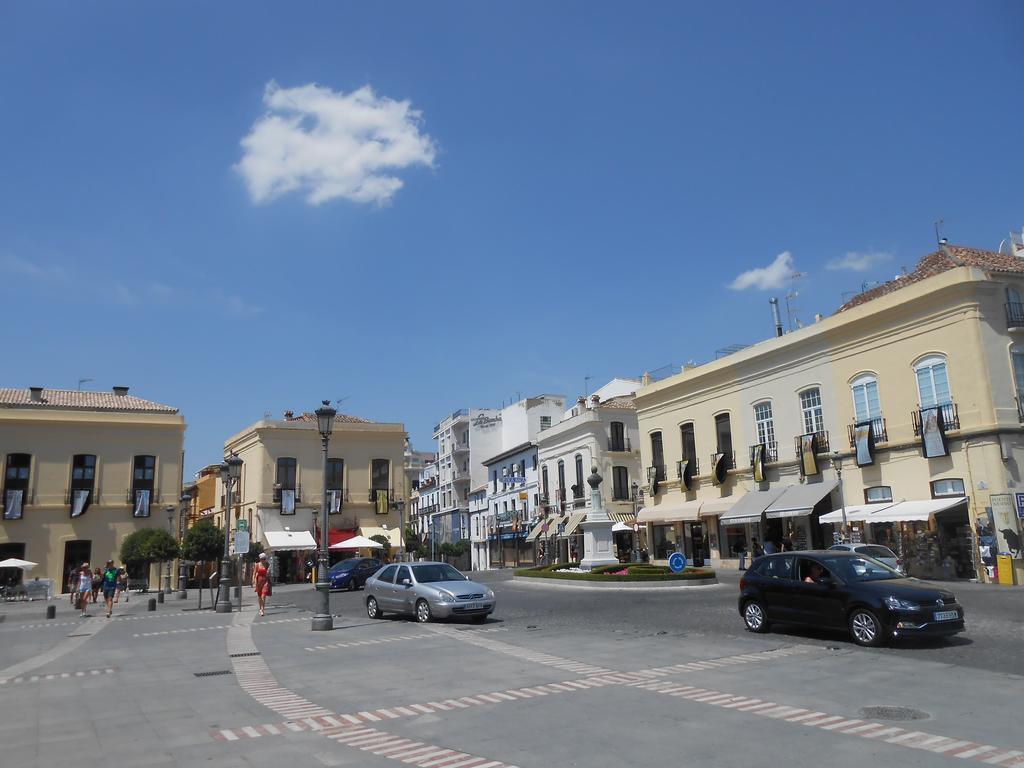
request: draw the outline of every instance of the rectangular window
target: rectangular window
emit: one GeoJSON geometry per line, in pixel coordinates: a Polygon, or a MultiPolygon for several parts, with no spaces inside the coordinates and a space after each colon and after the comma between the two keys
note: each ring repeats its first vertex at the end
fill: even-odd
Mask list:
{"type": "Polygon", "coordinates": [[[541,470],[542,474],[542,494],[546,501],[550,499],[549,492],[549,485],[548,470],[546,465],[544,465],[541,470]]]}
{"type": "Polygon", "coordinates": [[[337,458],[329,458],[327,461],[326,488],[329,490],[344,490],[344,460],[337,458]]]}
{"type": "Polygon", "coordinates": [[[931,482],[931,489],[933,498],[965,496],[965,487],[963,479],[944,479],[931,482]]]}
{"type": "Polygon", "coordinates": [[[824,432],[823,412],[820,391],[817,387],[801,392],[799,396],[805,434],[824,432]]]}
{"type": "Polygon", "coordinates": [[[893,501],[892,496],[891,487],[886,486],[867,487],[864,492],[866,503],[883,503],[893,501]]]}
{"type": "Polygon", "coordinates": [[[659,482],[666,480],[666,472],[662,436],[661,431],[651,433],[650,439],[652,458],[652,464],[655,468],[656,478],[659,482]]]}
{"type": "Polygon", "coordinates": [[[583,461],[581,455],[577,455],[575,459],[576,483],[574,487],[574,499],[578,499],[584,497],[583,461]]]}
{"type": "Polygon", "coordinates": [[[855,418],[857,422],[862,422],[881,418],[881,412],[877,381],[872,378],[861,382],[855,383],[852,387],[855,411],[855,418]]]}
{"type": "Polygon", "coordinates": [[[715,423],[717,447],[717,452],[724,455],[727,468],[733,468],[733,461],[732,463],[733,452],[730,415],[727,413],[715,415],[715,423]]]}
{"type": "Polygon", "coordinates": [[[96,455],[81,454],[73,456],[70,494],[71,514],[72,518],[82,516],[93,499],[95,479],[96,455]]]}
{"type": "Polygon", "coordinates": [[[541,415],[540,418],[540,429],[543,430],[547,429],[551,427],[552,420],[550,416],[545,416],[541,415]]]}
{"type": "Polygon", "coordinates": [[[682,455],[682,459],[691,463],[696,462],[697,458],[694,425],[692,422],[681,425],[680,429],[681,435],[682,455]]]}
{"type": "Polygon", "coordinates": [[[625,431],[623,422],[613,421],[610,425],[610,441],[609,450],[622,452],[625,451],[625,431]]]}
{"type": "Polygon", "coordinates": [[[613,500],[620,501],[627,501],[630,497],[630,491],[628,473],[628,468],[624,466],[615,466],[613,469],[613,500]]]}
{"type": "Polygon", "coordinates": [[[31,454],[7,454],[5,467],[3,500],[4,506],[4,519],[21,519],[23,515],[23,508],[28,498],[31,460],[31,454]]]}
{"type": "Polygon", "coordinates": [[[275,482],[281,489],[290,490],[295,490],[297,477],[297,459],[289,457],[282,457],[277,460],[276,467],[276,477],[275,482]]]}
{"type": "Polygon", "coordinates": [[[770,401],[755,404],[754,411],[758,443],[769,445],[775,444],[775,437],[773,419],[772,406],[770,401]]]}
{"type": "Polygon", "coordinates": [[[387,492],[390,487],[390,461],[386,459],[373,459],[371,463],[371,500],[376,502],[378,492],[387,492]]]}
{"type": "Polygon", "coordinates": [[[132,483],[132,493],[133,515],[137,517],[150,517],[150,506],[154,501],[153,496],[155,480],[155,456],[143,455],[134,456],[132,483]]]}

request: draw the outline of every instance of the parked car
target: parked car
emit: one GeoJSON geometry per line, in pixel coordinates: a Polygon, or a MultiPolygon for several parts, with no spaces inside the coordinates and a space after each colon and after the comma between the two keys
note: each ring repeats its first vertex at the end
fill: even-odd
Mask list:
{"type": "Polygon", "coordinates": [[[899,571],[905,575],[906,572],[898,555],[888,548],[884,546],[876,544],[864,544],[845,543],[834,545],[828,549],[854,552],[872,558],[881,562],[893,569],[899,571]]]}
{"type": "Polygon", "coordinates": [[[380,560],[373,558],[352,558],[340,561],[331,567],[328,572],[330,586],[332,590],[346,589],[354,591],[360,588],[373,573],[379,569],[382,564],[380,560]]]}
{"type": "Polygon", "coordinates": [[[388,565],[366,580],[366,606],[368,617],[376,619],[389,612],[413,615],[420,622],[428,622],[436,618],[469,617],[482,622],[495,610],[495,593],[489,588],[471,580],[449,564],[438,562],[419,562],[415,563],[388,565]]]}
{"type": "Polygon", "coordinates": [[[876,646],[895,638],[915,636],[947,636],[963,631],[965,627],[964,612],[949,589],[910,578],[874,559],[855,552],[828,550],[772,554],[756,559],[740,580],[739,611],[749,631],[765,633],[773,622],[800,624],[822,628],[847,630],[855,642],[864,646],[876,646]]]}

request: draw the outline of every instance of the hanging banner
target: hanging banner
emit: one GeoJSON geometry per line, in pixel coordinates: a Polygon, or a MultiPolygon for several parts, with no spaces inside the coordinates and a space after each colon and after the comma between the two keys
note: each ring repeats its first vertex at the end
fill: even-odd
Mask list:
{"type": "Polygon", "coordinates": [[[136,491],[136,495],[133,516],[137,518],[149,517],[150,511],[150,505],[151,491],[147,489],[141,489],[136,491]]]}
{"type": "Polygon", "coordinates": [[[724,453],[717,453],[712,456],[712,464],[711,471],[712,481],[714,485],[721,485],[726,476],[726,465],[724,453]]]}
{"type": "Polygon", "coordinates": [[[295,489],[281,489],[281,515],[295,515],[295,489]]]}
{"type": "Polygon", "coordinates": [[[375,510],[377,515],[388,515],[388,492],[383,490],[377,490],[376,495],[375,510]]]}
{"type": "Polygon", "coordinates": [[[691,490],[693,475],[693,466],[691,461],[684,459],[678,463],[677,472],[680,482],[681,490],[691,490]]]}
{"type": "Polygon", "coordinates": [[[751,462],[754,482],[761,483],[765,481],[765,444],[758,444],[752,447],[751,456],[751,462]]]}
{"type": "Polygon", "coordinates": [[[929,408],[920,410],[920,418],[923,455],[927,458],[942,457],[948,455],[948,448],[945,433],[945,427],[941,406],[929,408]]]}
{"type": "Polygon", "coordinates": [[[854,429],[854,436],[856,452],[856,461],[858,466],[868,466],[874,463],[875,451],[873,421],[856,422],[854,429]]]}
{"type": "Polygon", "coordinates": [[[342,493],[338,489],[329,491],[330,496],[329,501],[329,514],[338,514],[341,512],[342,504],[342,493]]]}
{"type": "Polygon", "coordinates": [[[8,520],[21,519],[23,515],[23,500],[24,490],[20,489],[7,490],[5,498],[4,514],[3,518],[8,520]]]}
{"type": "Polygon", "coordinates": [[[657,495],[659,484],[657,467],[648,467],[648,474],[649,494],[652,496],[657,495]]]}
{"type": "Polygon", "coordinates": [[[77,489],[72,492],[71,518],[77,518],[84,514],[88,505],[89,497],[91,492],[87,489],[77,489]]]}
{"type": "Polygon", "coordinates": [[[812,476],[819,473],[819,469],[817,463],[817,442],[815,433],[805,434],[800,437],[801,459],[801,473],[806,476],[812,476]]]}

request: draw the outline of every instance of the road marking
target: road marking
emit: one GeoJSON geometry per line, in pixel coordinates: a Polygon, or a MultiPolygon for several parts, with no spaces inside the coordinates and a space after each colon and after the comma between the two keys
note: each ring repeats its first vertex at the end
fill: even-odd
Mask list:
{"type": "Polygon", "coordinates": [[[398,636],[394,637],[387,637],[356,641],[347,641],[329,644],[307,647],[303,650],[310,652],[354,647],[368,645],[374,645],[392,642],[430,638],[433,637],[433,633],[421,633],[419,634],[398,636]]]}
{"type": "Polygon", "coordinates": [[[101,668],[103,669],[81,670],[70,672],[25,675],[0,679],[0,686],[52,681],[59,680],[75,679],[115,673],[117,668],[101,668]]]}

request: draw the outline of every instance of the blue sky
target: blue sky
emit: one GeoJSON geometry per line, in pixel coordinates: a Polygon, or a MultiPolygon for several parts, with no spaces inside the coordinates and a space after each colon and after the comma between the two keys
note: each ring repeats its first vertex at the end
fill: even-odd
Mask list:
{"type": "Polygon", "coordinates": [[[64,3],[8,2],[0,5],[0,296],[6,322],[2,386],[69,388],[129,385],[135,395],[179,406],[188,421],[187,470],[220,459],[223,439],[269,411],[312,410],[322,398],[346,398],[341,409],[373,419],[404,422],[418,448],[429,448],[431,425],[456,407],[499,405],[520,393],[580,394],[585,384],[688,360],[711,360],[717,348],[771,335],[768,297],[796,289],[799,318],[831,312],[865,281],[889,278],[934,248],[936,219],[952,242],[994,249],[1009,230],[1024,227],[1024,170],[1018,101],[1024,90],[1024,6],[1017,2],[806,3],[800,6],[757,3],[64,3]]]}

